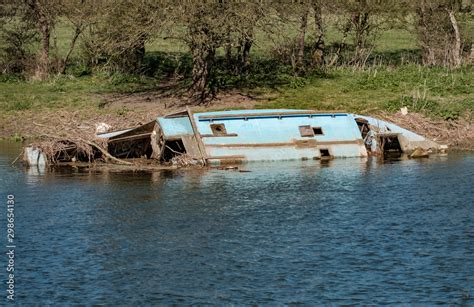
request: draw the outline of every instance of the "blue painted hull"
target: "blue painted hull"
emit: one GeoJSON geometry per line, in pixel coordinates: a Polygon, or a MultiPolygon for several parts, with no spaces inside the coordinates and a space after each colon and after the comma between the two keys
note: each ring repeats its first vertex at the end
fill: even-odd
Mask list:
{"type": "MultiPolygon", "coordinates": [[[[202,158],[211,163],[219,163],[227,161],[271,161],[304,159],[317,159],[347,157],[365,157],[369,154],[359,126],[356,120],[362,120],[381,136],[390,134],[396,136],[406,151],[417,146],[435,148],[439,145],[421,136],[390,123],[369,117],[339,112],[327,113],[303,110],[276,109],[278,110],[242,110],[188,114],[180,117],[161,117],[157,119],[164,133],[165,139],[178,139],[184,136],[196,136],[201,149],[202,158]]],[[[375,137],[372,144],[376,142],[375,137]]]]}
{"type": "MultiPolygon", "coordinates": [[[[108,154],[117,157],[145,157],[165,162],[176,163],[176,159],[185,159],[187,165],[223,163],[231,162],[266,161],[324,159],[356,157],[365,157],[371,154],[380,154],[407,153],[414,157],[423,157],[432,152],[445,152],[448,147],[427,139],[422,136],[388,122],[370,117],[340,112],[320,112],[308,110],[291,110],[287,109],[265,110],[244,110],[198,113],[193,113],[189,110],[168,115],[136,128],[100,134],[96,136],[108,145],[108,154]]],[[[43,153],[30,148],[31,155],[26,155],[26,160],[32,165],[38,164],[39,158],[43,153]]]]}

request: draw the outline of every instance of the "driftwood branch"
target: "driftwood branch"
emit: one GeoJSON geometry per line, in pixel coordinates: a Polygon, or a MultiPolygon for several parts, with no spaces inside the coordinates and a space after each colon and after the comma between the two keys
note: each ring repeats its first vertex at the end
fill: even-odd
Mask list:
{"type": "Polygon", "coordinates": [[[97,149],[106,157],[111,160],[116,162],[120,164],[129,165],[134,165],[130,162],[128,162],[117,158],[111,155],[103,148],[97,144],[93,142],[85,140],[82,139],[83,142],[97,149]]]}
{"type": "Polygon", "coordinates": [[[176,151],[169,147],[170,146],[165,145],[166,149],[167,148],[174,153],[179,155],[183,155],[183,153],[176,151]]]}
{"type": "Polygon", "coordinates": [[[22,151],[15,159],[11,164],[12,165],[14,165],[24,153],[24,151],[22,151]]]}

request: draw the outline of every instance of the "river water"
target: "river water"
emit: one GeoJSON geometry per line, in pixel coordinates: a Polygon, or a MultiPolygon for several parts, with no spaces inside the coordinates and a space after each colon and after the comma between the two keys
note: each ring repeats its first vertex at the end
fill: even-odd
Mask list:
{"type": "MultiPolygon", "coordinates": [[[[0,143],[1,240],[2,247],[6,252],[6,202],[8,193],[15,195],[15,299],[17,303],[66,304],[148,304],[152,303],[173,304],[224,304],[409,303],[474,304],[474,155],[458,154],[421,160],[409,160],[381,163],[374,159],[342,159],[323,164],[316,161],[302,161],[279,163],[258,163],[245,165],[246,172],[215,170],[103,173],[64,169],[44,171],[9,166],[20,150],[17,144],[0,143]]],[[[6,268],[7,256],[0,256],[2,283],[1,293],[5,296],[6,268]]]]}

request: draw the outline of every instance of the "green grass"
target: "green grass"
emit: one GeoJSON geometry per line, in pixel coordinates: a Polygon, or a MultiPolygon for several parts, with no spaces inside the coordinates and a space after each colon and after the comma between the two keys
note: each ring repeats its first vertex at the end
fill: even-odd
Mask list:
{"type": "MultiPolygon", "coordinates": [[[[254,66],[251,74],[244,77],[232,75],[218,66],[216,74],[217,85],[225,90],[238,88],[268,98],[267,102],[258,107],[293,108],[306,108],[326,110],[342,109],[353,112],[370,113],[382,110],[396,111],[403,106],[408,106],[409,110],[426,113],[433,116],[445,118],[455,118],[466,112],[474,112],[474,67],[464,67],[453,71],[439,68],[426,68],[415,64],[419,56],[416,35],[407,29],[394,29],[380,33],[377,39],[373,53],[374,61],[361,71],[346,66],[336,67],[301,78],[294,77],[290,67],[276,63],[269,55],[276,44],[263,32],[256,33],[256,42],[252,50],[252,57],[254,66]]],[[[146,60],[147,71],[145,76],[110,75],[99,71],[92,72],[78,62],[69,67],[66,76],[55,77],[43,82],[25,81],[12,76],[0,76],[0,112],[12,112],[24,110],[59,109],[63,108],[76,109],[94,108],[98,110],[102,102],[101,94],[138,92],[155,89],[160,82],[165,81],[177,70],[177,64],[182,63],[177,72],[185,76],[184,84],[189,81],[191,60],[184,43],[162,36],[148,43],[146,60]]],[[[55,31],[58,55],[63,55],[67,52],[72,34],[73,28],[62,21],[55,31]]],[[[333,24],[328,29],[326,44],[329,46],[340,39],[340,35],[333,24]]],[[[461,21],[470,26],[464,27],[466,35],[474,33],[474,20],[461,21]]],[[[282,30],[287,37],[297,32],[295,27],[287,27],[282,30]]],[[[80,57],[80,41],[73,56],[80,57]]],[[[218,54],[224,54],[221,49],[218,54]]]]}
{"type": "Polygon", "coordinates": [[[100,97],[100,94],[145,91],[156,85],[155,80],[149,78],[117,75],[113,77],[97,76],[88,76],[77,78],[68,76],[52,78],[48,81],[41,82],[37,81],[16,81],[0,82],[0,110],[10,112],[31,109],[59,109],[63,108],[74,109],[90,108],[88,107],[98,108],[103,101],[100,97]]]}
{"type": "MultiPolygon", "coordinates": [[[[406,65],[395,68],[383,66],[358,71],[347,67],[334,68],[322,75],[305,78],[289,77],[287,84],[271,88],[262,85],[248,90],[259,96],[267,97],[268,101],[259,105],[260,108],[299,108],[325,110],[342,110],[368,114],[383,110],[388,111],[397,111],[403,106],[407,106],[410,111],[422,112],[436,117],[449,118],[456,118],[465,112],[474,113],[474,91],[471,86],[474,82],[474,68],[466,67],[453,71],[437,68],[426,68],[415,65],[406,65]]],[[[86,76],[77,78],[67,77],[58,77],[46,82],[32,82],[18,81],[0,82],[0,109],[9,112],[31,109],[36,110],[72,109],[76,110],[93,108],[98,110],[102,101],[101,94],[114,93],[129,93],[145,91],[156,88],[157,80],[152,78],[116,75],[112,77],[102,76],[86,76]]]]}
{"type": "Polygon", "coordinates": [[[313,77],[301,86],[286,86],[279,88],[277,96],[270,91],[263,92],[272,97],[269,104],[262,105],[261,107],[290,108],[304,108],[324,110],[343,110],[361,113],[370,113],[383,110],[390,111],[398,111],[401,107],[406,106],[412,111],[421,112],[438,117],[449,118],[456,118],[464,112],[474,112],[474,70],[471,66],[452,71],[438,68],[427,68],[415,65],[405,65],[397,68],[381,66],[361,71],[345,67],[330,70],[326,77],[313,77]]]}

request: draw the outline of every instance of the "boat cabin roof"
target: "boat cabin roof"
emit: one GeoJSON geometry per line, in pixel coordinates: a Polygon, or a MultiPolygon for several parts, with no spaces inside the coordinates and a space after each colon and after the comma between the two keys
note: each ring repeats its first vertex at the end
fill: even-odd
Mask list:
{"type": "Polygon", "coordinates": [[[340,111],[320,111],[308,110],[286,109],[263,109],[261,110],[242,110],[222,111],[199,113],[194,114],[197,120],[202,121],[210,121],[218,119],[220,120],[229,119],[238,119],[259,118],[280,118],[289,117],[312,116],[347,116],[348,114],[344,112],[340,111]]]}

